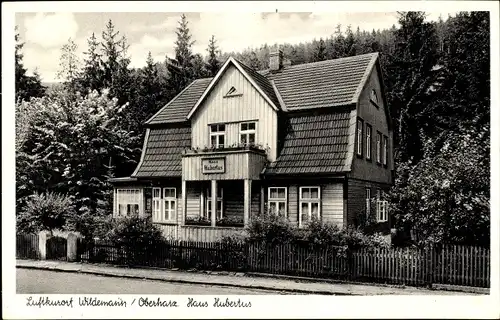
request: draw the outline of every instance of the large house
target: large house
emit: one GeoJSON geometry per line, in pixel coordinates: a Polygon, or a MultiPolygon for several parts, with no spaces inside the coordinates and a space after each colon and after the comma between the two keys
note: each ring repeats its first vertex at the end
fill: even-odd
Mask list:
{"type": "Polygon", "coordinates": [[[195,80],[146,122],[147,131],[139,164],[130,177],[114,179],[114,216],[133,215],[152,216],[153,222],[161,225],[165,235],[184,240],[211,241],[221,236],[242,231],[253,215],[282,213],[291,223],[301,227],[314,217],[342,226],[359,224],[360,217],[372,216],[381,231],[389,233],[389,216],[386,203],[380,195],[392,185],[393,159],[392,127],[385,95],[378,53],[374,53],[299,65],[291,65],[284,60],[281,50],[276,49],[270,52],[269,70],[256,71],[232,57],[227,60],[215,77],[195,80]]]}

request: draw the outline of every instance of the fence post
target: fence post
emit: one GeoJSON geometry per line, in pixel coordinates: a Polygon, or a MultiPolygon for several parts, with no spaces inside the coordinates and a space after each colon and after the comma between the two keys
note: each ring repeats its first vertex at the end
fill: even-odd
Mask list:
{"type": "Polygon", "coordinates": [[[38,248],[40,255],[40,260],[46,260],[47,256],[47,241],[49,237],[50,239],[50,231],[42,230],[44,231],[40,231],[38,235],[39,241],[39,248],[38,248]]]}
{"type": "Polygon", "coordinates": [[[67,237],[67,261],[69,262],[73,262],[77,260],[77,245],[78,239],[77,235],[71,232],[70,232],[67,237]]]}

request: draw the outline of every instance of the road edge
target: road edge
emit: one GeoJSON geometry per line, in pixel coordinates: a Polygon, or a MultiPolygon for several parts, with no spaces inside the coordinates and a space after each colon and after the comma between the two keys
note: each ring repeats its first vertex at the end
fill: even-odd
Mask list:
{"type": "Polygon", "coordinates": [[[27,266],[19,265],[15,269],[29,269],[53,271],[58,272],[75,273],[95,275],[119,278],[137,279],[157,281],[176,283],[189,284],[207,285],[225,287],[232,287],[241,288],[262,290],[278,292],[286,292],[321,295],[339,295],[347,296],[345,295],[360,296],[353,293],[338,292],[315,290],[307,290],[283,288],[278,289],[278,288],[269,287],[258,285],[246,285],[222,282],[213,282],[209,283],[201,281],[191,280],[171,279],[167,279],[159,277],[149,276],[146,277],[133,275],[119,274],[108,272],[103,272],[84,270],[74,270],[55,267],[27,266]]]}

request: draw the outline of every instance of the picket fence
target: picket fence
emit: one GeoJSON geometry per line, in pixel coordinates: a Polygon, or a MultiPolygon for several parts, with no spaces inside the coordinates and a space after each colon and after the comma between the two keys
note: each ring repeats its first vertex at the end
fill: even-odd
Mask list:
{"type": "Polygon", "coordinates": [[[160,245],[141,247],[131,244],[116,245],[99,241],[79,243],[79,256],[82,261],[99,262],[136,266],[146,266],[168,268],[254,272],[360,281],[422,286],[434,284],[442,284],[479,287],[490,287],[490,250],[485,248],[456,245],[447,245],[423,249],[411,248],[362,248],[351,250],[335,246],[316,248],[307,243],[267,245],[256,243],[242,245],[207,242],[169,241],[160,245]]]}

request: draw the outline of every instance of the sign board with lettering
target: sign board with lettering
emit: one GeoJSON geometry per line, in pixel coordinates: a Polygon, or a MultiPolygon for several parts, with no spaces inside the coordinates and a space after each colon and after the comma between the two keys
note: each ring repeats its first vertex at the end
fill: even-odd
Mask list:
{"type": "Polygon", "coordinates": [[[204,174],[219,173],[225,173],[225,158],[206,158],[201,160],[202,162],[202,173],[204,174]]]}

